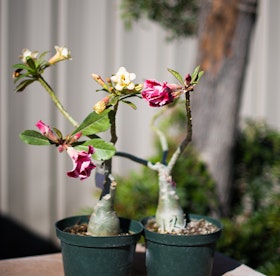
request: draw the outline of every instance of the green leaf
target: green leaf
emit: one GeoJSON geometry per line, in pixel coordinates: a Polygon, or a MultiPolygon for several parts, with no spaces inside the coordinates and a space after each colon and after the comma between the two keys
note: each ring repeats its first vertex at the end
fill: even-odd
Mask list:
{"type": "Polygon", "coordinates": [[[30,68],[34,71],[36,70],[36,65],[34,61],[31,57],[27,57],[26,60],[26,61],[30,68]]]}
{"type": "Polygon", "coordinates": [[[94,91],[99,92],[107,92],[107,89],[106,91],[103,87],[102,89],[97,89],[94,91]]]}
{"type": "Polygon", "coordinates": [[[191,83],[197,83],[199,74],[200,73],[199,68],[200,70],[200,66],[197,66],[191,76],[192,80],[191,83]]]}
{"type": "Polygon", "coordinates": [[[63,137],[63,136],[60,130],[54,127],[53,128],[54,132],[55,132],[58,137],[58,138],[62,139],[63,137]]]}
{"type": "Polygon", "coordinates": [[[176,71],[172,69],[168,68],[168,70],[180,83],[180,84],[184,86],[184,81],[181,75],[176,71]]]}
{"type": "Polygon", "coordinates": [[[94,112],[90,113],[81,124],[72,134],[72,135],[81,131],[84,136],[96,134],[97,133],[106,131],[110,126],[110,122],[109,115],[110,109],[106,109],[100,114],[98,114],[94,112]]]}
{"type": "Polygon", "coordinates": [[[200,66],[197,66],[192,74],[192,76],[191,76],[194,81],[196,79],[199,72],[200,66]]]}
{"type": "Polygon", "coordinates": [[[27,64],[20,63],[19,64],[15,64],[12,66],[13,68],[27,70],[28,71],[30,69],[29,66],[25,65],[27,64]]]}
{"type": "Polygon", "coordinates": [[[128,105],[135,110],[137,109],[137,106],[133,103],[129,101],[123,100],[122,101],[122,102],[128,105]]]}
{"type": "Polygon", "coordinates": [[[50,52],[48,51],[43,52],[41,55],[40,55],[38,59],[37,59],[39,64],[45,63],[43,60],[44,56],[48,53],[50,52]]]}
{"type": "Polygon", "coordinates": [[[34,145],[50,145],[51,143],[48,138],[44,136],[39,132],[32,130],[24,130],[20,135],[20,139],[27,144],[34,145]]]}
{"type": "Polygon", "coordinates": [[[200,71],[198,75],[198,79],[197,82],[198,82],[204,73],[204,71],[200,71]]]}
{"type": "Polygon", "coordinates": [[[191,83],[192,84],[197,84],[204,73],[204,71],[198,71],[200,70],[200,66],[197,66],[194,71],[191,77],[192,78],[191,83]]]}
{"type": "Polygon", "coordinates": [[[109,142],[107,142],[100,138],[96,138],[96,139],[87,140],[86,142],[75,147],[75,149],[87,151],[89,145],[93,146],[95,150],[95,154],[94,152],[93,157],[95,160],[107,160],[113,157],[116,151],[116,150],[113,144],[109,142]]]}
{"type": "Polygon", "coordinates": [[[16,87],[15,91],[17,92],[21,92],[29,85],[35,81],[35,79],[29,79],[25,80],[19,83],[16,87]]]}

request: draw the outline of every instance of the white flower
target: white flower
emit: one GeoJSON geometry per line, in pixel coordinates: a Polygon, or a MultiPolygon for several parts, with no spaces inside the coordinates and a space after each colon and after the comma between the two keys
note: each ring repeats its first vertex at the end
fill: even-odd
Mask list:
{"type": "Polygon", "coordinates": [[[60,61],[65,60],[72,59],[70,52],[66,47],[63,47],[55,46],[56,54],[51,58],[50,58],[49,62],[50,64],[54,64],[60,61]]]}
{"type": "Polygon", "coordinates": [[[38,54],[38,52],[36,51],[30,51],[30,50],[26,48],[22,50],[22,55],[19,56],[19,58],[23,61],[21,62],[26,63],[27,61],[27,57],[29,57],[33,59],[36,59],[38,54]]]}
{"type": "Polygon", "coordinates": [[[125,67],[120,67],[118,71],[115,75],[111,77],[111,80],[114,84],[116,90],[121,91],[125,88],[125,89],[132,90],[134,89],[135,85],[132,81],[133,80],[137,77],[136,76],[134,73],[131,73],[127,72],[125,67]]]}

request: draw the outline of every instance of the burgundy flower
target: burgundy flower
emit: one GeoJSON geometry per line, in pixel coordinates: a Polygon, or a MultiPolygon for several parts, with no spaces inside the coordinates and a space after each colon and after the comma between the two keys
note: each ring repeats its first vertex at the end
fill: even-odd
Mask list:
{"type": "Polygon", "coordinates": [[[173,89],[175,85],[171,84],[169,84],[166,82],[161,83],[157,81],[153,80],[146,80],[144,84],[144,88],[142,91],[142,97],[149,102],[149,105],[153,107],[159,107],[170,103],[173,102],[174,98],[175,98],[172,94],[173,89]]]}
{"type": "Polygon", "coordinates": [[[77,151],[72,147],[68,147],[67,150],[68,155],[70,156],[73,162],[73,170],[66,173],[70,177],[77,178],[79,177],[82,181],[90,176],[92,170],[96,167],[93,163],[90,155],[94,153],[94,148],[91,146],[88,147],[88,152],[82,151],[77,151]]]}

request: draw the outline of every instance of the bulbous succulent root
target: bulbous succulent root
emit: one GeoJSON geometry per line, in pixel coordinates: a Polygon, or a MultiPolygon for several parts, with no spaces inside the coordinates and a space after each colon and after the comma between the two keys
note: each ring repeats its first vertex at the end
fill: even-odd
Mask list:
{"type": "Polygon", "coordinates": [[[105,195],[98,201],[90,218],[88,225],[88,234],[94,236],[115,236],[120,234],[120,222],[114,209],[114,203],[117,185],[116,181],[112,178],[110,178],[111,183],[110,185],[110,189],[109,193],[105,195]]]}
{"type": "Polygon", "coordinates": [[[169,170],[168,166],[160,163],[153,164],[149,164],[149,167],[154,170],[158,171],[159,179],[159,196],[157,209],[156,214],[156,223],[158,228],[158,232],[163,233],[180,232],[186,227],[187,221],[185,217],[184,213],[179,203],[179,198],[176,192],[176,188],[169,170]]]}

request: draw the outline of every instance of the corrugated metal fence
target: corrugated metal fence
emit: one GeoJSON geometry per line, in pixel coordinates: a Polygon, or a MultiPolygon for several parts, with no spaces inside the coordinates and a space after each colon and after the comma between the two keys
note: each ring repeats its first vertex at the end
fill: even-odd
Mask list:
{"type": "MultiPolygon", "coordinates": [[[[95,200],[93,196],[94,184],[93,179],[83,182],[67,178],[64,173],[72,167],[71,161],[62,154],[58,154],[55,149],[35,147],[23,144],[17,136],[23,129],[33,129],[36,122],[41,119],[47,123],[65,131],[71,131],[71,127],[55,110],[47,95],[37,83],[22,93],[13,93],[14,85],[11,77],[13,64],[17,62],[22,49],[27,48],[42,52],[46,50],[54,51],[54,45],[67,46],[71,51],[74,60],[59,64],[56,68],[46,73],[46,77],[55,88],[68,111],[79,121],[90,111],[93,105],[102,95],[94,92],[98,87],[90,77],[91,73],[97,73],[107,77],[124,65],[130,72],[136,73],[139,82],[148,77],[163,80],[169,80],[168,67],[186,73],[194,68],[196,55],[196,39],[192,37],[181,41],[166,42],[166,32],[158,26],[148,21],[141,21],[130,31],[126,31],[120,17],[119,1],[76,0],[0,0],[1,36],[1,84],[1,117],[0,160],[1,164],[0,211],[9,214],[35,230],[47,235],[54,234],[53,225],[54,221],[67,215],[72,215],[80,208],[93,205],[95,200]]],[[[280,2],[276,0],[260,1],[257,26],[252,44],[252,48],[244,91],[242,117],[264,118],[275,127],[280,128],[279,93],[280,71],[279,64],[279,20],[280,2]]],[[[118,120],[119,137],[118,148],[146,157],[152,154],[152,136],[149,125],[151,110],[144,106],[140,106],[138,113],[126,107],[121,110],[118,120]]],[[[114,165],[116,173],[125,173],[130,169],[138,168],[129,162],[117,160],[114,165]]]]}

